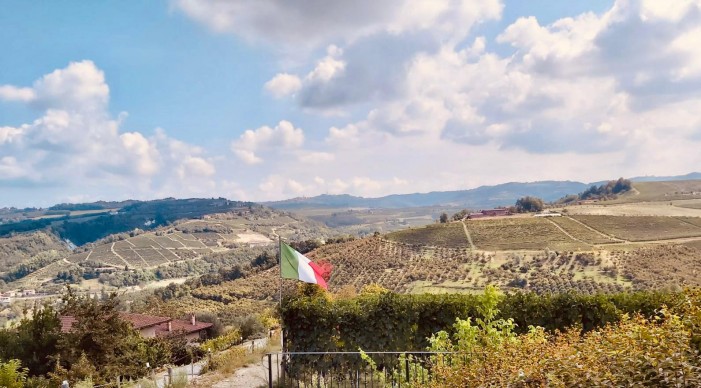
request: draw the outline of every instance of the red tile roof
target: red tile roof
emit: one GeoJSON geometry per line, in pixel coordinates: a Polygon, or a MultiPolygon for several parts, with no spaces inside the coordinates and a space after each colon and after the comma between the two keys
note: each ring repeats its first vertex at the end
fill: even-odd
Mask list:
{"type": "Polygon", "coordinates": [[[156,327],[156,335],[162,337],[172,335],[185,334],[189,334],[201,331],[213,326],[213,323],[201,322],[197,322],[193,326],[190,321],[178,320],[173,320],[169,322],[171,326],[171,331],[168,330],[168,323],[162,323],[156,327]]]}
{"type": "Polygon", "coordinates": [[[67,333],[71,331],[73,325],[76,321],[75,317],[71,316],[60,316],[59,318],[61,325],[61,332],[63,333],[67,333]]]}
{"type": "Polygon", "coordinates": [[[147,315],[143,314],[127,313],[120,313],[120,318],[126,321],[131,323],[134,328],[138,330],[141,329],[154,326],[171,321],[171,318],[167,317],[147,315]]]}

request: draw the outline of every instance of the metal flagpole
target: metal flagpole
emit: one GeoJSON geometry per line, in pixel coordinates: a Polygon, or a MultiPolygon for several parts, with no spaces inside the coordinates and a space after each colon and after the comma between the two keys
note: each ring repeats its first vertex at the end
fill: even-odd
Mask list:
{"type": "Polygon", "coordinates": [[[286,366],[285,355],[284,330],[284,323],[282,313],[282,292],[283,288],[282,259],[282,244],[281,237],[278,233],[278,240],[280,272],[280,283],[279,298],[280,320],[280,336],[281,346],[282,360],[279,361],[279,366],[281,369],[278,376],[278,380],[285,381],[285,370],[286,366]]]}
{"type": "Polygon", "coordinates": [[[280,277],[279,300],[279,307],[281,315],[280,318],[280,330],[281,346],[281,350],[284,354],[284,332],[282,318],[282,291],[283,287],[282,264],[282,249],[281,244],[282,244],[280,235],[278,235],[278,253],[279,265],[280,277]]]}

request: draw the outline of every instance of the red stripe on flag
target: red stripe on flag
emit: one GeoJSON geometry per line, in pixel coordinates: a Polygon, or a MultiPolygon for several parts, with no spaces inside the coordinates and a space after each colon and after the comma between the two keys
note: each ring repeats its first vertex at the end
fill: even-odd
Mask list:
{"type": "Polygon", "coordinates": [[[309,264],[312,269],[313,269],[317,284],[327,290],[328,290],[327,284],[326,283],[322,276],[321,277],[322,270],[318,265],[313,262],[310,261],[309,264]]]}

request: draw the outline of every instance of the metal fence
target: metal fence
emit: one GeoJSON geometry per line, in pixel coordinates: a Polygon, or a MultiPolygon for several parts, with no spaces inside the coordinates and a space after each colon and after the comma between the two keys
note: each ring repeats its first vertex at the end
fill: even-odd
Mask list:
{"type": "Polygon", "coordinates": [[[421,386],[432,382],[435,378],[433,373],[437,369],[468,362],[465,354],[450,352],[291,352],[266,354],[264,361],[268,370],[268,387],[303,387],[328,388],[384,387],[421,386]]]}

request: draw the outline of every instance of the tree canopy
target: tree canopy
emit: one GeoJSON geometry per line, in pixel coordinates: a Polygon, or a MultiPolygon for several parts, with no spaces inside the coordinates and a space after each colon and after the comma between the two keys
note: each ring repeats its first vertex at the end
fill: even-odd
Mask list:
{"type": "Polygon", "coordinates": [[[517,200],[515,204],[516,211],[520,213],[531,212],[538,212],[544,210],[544,204],[543,200],[537,197],[526,196],[517,200]]]}

